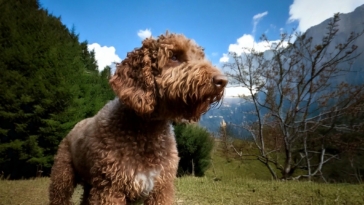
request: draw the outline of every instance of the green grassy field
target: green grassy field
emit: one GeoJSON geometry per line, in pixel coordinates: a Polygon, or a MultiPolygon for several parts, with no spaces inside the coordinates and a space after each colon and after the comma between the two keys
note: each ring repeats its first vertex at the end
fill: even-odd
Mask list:
{"type": "MultiPolygon", "coordinates": [[[[212,204],[231,205],[250,204],[254,205],[273,204],[299,205],[314,204],[322,205],[341,204],[355,205],[364,204],[364,185],[340,184],[323,184],[310,182],[288,181],[276,181],[270,180],[269,175],[265,169],[256,161],[250,161],[242,162],[236,161],[226,162],[226,160],[218,156],[214,155],[213,160],[213,165],[208,171],[205,177],[200,178],[194,177],[184,177],[176,179],[176,200],[175,204],[182,205],[205,205],[212,204]],[[263,170],[260,172],[254,172],[251,170],[263,170]]],[[[36,178],[38,179],[12,181],[8,180],[0,180],[0,205],[10,205],[47,204],[47,190],[49,183],[49,178],[36,178]]],[[[74,201],[78,205],[78,200],[81,194],[80,186],[75,190],[74,201]]]]}

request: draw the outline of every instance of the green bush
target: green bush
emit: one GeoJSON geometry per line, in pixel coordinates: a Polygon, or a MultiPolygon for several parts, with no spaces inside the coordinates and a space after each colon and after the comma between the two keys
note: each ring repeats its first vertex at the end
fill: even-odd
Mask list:
{"type": "Polygon", "coordinates": [[[196,125],[184,124],[178,124],[174,126],[180,160],[178,170],[178,175],[188,175],[203,176],[205,172],[209,166],[211,161],[211,152],[214,145],[214,141],[207,130],[203,128],[196,125]]]}

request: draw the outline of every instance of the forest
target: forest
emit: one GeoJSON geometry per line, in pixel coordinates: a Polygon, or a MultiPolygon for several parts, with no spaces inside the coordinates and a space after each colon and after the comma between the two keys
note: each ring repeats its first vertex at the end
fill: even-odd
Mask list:
{"type": "Polygon", "coordinates": [[[40,7],[38,1],[34,0],[25,1],[17,0],[12,1],[0,0],[0,147],[0,174],[12,178],[33,177],[41,174],[48,175],[59,143],[71,128],[80,120],[92,116],[109,100],[113,99],[114,95],[108,84],[111,68],[107,67],[99,69],[95,57],[95,53],[87,48],[88,42],[80,42],[78,35],[74,29],[69,30],[61,21],[60,17],[55,17],[40,7]]]}

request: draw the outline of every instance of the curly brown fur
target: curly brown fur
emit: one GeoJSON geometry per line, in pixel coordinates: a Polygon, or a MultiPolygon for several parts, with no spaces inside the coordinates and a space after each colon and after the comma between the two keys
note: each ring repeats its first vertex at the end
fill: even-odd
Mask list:
{"type": "Polygon", "coordinates": [[[164,204],[168,205],[173,203],[174,197],[174,191],[173,182],[175,178],[179,159],[174,136],[170,121],[179,119],[196,120],[207,111],[212,103],[217,103],[221,100],[227,80],[210,62],[205,59],[203,49],[194,42],[181,35],[167,33],[156,39],[148,38],[144,40],[141,47],[127,54],[127,58],[118,65],[114,75],[110,80],[110,84],[118,98],[106,104],[94,117],[83,120],[76,125],[61,143],[52,168],[50,191],[50,204],[70,204],[71,197],[74,187],[78,182],[84,185],[82,204],[127,204],[141,201],[150,205],[164,204]]]}

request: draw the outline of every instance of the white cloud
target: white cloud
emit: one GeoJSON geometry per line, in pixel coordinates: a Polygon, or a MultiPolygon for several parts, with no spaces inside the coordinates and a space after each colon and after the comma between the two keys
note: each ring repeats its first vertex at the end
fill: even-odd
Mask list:
{"type": "MultiPolygon", "coordinates": [[[[240,55],[243,53],[249,53],[253,47],[255,51],[262,52],[271,49],[272,46],[277,44],[280,40],[271,41],[267,42],[263,41],[259,42],[256,42],[253,36],[249,34],[244,34],[243,36],[238,39],[236,43],[232,44],[229,45],[228,51],[231,52],[238,54],[236,55],[240,55]]],[[[223,54],[223,57],[219,58],[221,63],[228,62],[229,58],[227,54],[223,54]]],[[[286,47],[288,44],[287,42],[283,42],[282,47],[286,47]]]]}
{"type": "Polygon", "coordinates": [[[266,10],[265,12],[254,15],[253,18],[254,21],[258,21],[263,17],[267,15],[268,13],[266,10]]]}
{"type": "MultiPolygon", "coordinates": [[[[238,38],[236,43],[232,44],[229,45],[228,51],[240,55],[245,52],[249,52],[250,49],[253,48],[257,50],[258,51],[262,50],[266,50],[269,48],[265,49],[264,48],[263,43],[256,43],[253,36],[249,34],[244,34],[242,37],[238,38]]],[[[223,54],[223,57],[220,58],[220,62],[223,63],[227,62],[229,61],[229,57],[228,54],[223,54]]]]}
{"type": "Polygon", "coordinates": [[[269,13],[266,11],[265,12],[257,14],[253,16],[253,29],[252,33],[254,34],[256,30],[256,27],[261,19],[269,13]]]}
{"type": "Polygon", "coordinates": [[[220,58],[219,62],[224,63],[228,62],[229,61],[229,57],[227,53],[226,55],[224,52],[223,57],[220,58]]]}
{"type": "Polygon", "coordinates": [[[143,30],[139,30],[137,34],[143,41],[145,38],[148,38],[152,36],[152,33],[150,29],[147,29],[143,30]]]}
{"type": "Polygon", "coordinates": [[[227,87],[226,89],[225,87],[225,92],[224,97],[238,97],[243,95],[248,96],[250,95],[250,93],[248,89],[243,87],[227,87]]]}
{"type": "Polygon", "coordinates": [[[94,50],[95,52],[95,58],[97,61],[99,71],[102,71],[106,66],[110,66],[115,62],[120,62],[121,60],[119,56],[115,53],[116,49],[112,46],[109,47],[105,46],[100,46],[98,43],[88,44],[88,49],[89,51],[94,50]]]}
{"type": "MultiPolygon", "coordinates": [[[[254,50],[259,52],[263,52],[270,49],[273,45],[279,43],[279,40],[272,41],[268,42],[263,41],[259,42],[256,42],[253,35],[247,34],[244,34],[242,37],[238,38],[236,43],[232,44],[229,45],[228,51],[240,55],[245,52],[245,53],[249,53],[251,49],[255,49],[254,50]]],[[[256,27],[259,22],[264,16],[268,15],[268,14],[267,10],[265,12],[257,14],[253,16],[253,34],[255,33],[256,27]]],[[[222,57],[220,59],[220,63],[225,63],[229,61],[229,55],[224,53],[222,57]]],[[[285,48],[288,44],[289,43],[285,42],[281,45],[285,48]]],[[[271,25],[269,26],[274,28],[277,27],[271,24],[271,25]]]]}
{"type": "Polygon", "coordinates": [[[328,18],[332,17],[334,13],[340,12],[341,13],[347,13],[353,11],[357,7],[364,4],[364,0],[318,0],[320,1],[314,0],[294,0],[293,4],[290,5],[290,10],[289,12],[290,16],[288,22],[298,21],[298,31],[305,32],[309,28],[320,23],[328,18]]]}
{"type": "Polygon", "coordinates": [[[218,56],[218,52],[213,52],[211,55],[214,57],[218,56]]]}

